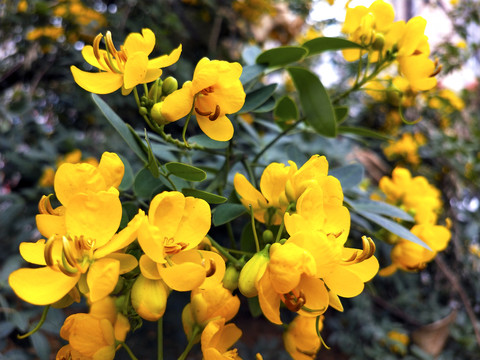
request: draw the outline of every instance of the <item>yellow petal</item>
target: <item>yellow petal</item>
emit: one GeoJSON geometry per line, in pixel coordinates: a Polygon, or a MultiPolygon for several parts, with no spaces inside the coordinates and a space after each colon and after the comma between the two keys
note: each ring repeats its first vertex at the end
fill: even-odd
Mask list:
{"type": "Polygon", "coordinates": [[[138,235],[138,231],[143,221],[146,217],[144,211],[139,209],[139,213],[129,222],[127,226],[118,233],[113,236],[112,239],[100,248],[95,251],[94,256],[96,258],[100,258],[117,251],[125,248],[129,245],[136,239],[138,235]]]}
{"type": "Polygon", "coordinates": [[[155,321],[161,318],[165,311],[168,296],[169,292],[165,284],[160,280],[150,280],[141,275],[139,275],[132,288],[131,295],[131,302],[136,312],[144,319],[150,321],[155,321]]]}
{"type": "Polygon", "coordinates": [[[118,188],[123,178],[124,174],[124,165],[122,161],[117,154],[110,152],[103,152],[100,162],[98,166],[98,170],[102,175],[105,180],[106,188],[107,189],[112,186],[118,188]]]}
{"type": "Polygon", "coordinates": [[[198,124],[203,132],[209,137],[214,140],[219,141],[226,141],[230,140],[233,136],[234,130],[233,126],[231,122],[225,115],[217,118],[216,120],[212,121],[207,117],[203,116],[197,114],[196,117],[198,124]]]}
{"type": "Polygon", "coordinates": [[[282,324],[280,317],[280,298],[273,288],[271,283],[270,274],[267,269],[264,274],[260,280],[256,285],[258,290],[258,297],[261,309],[263,313],[267,318],[270,321],[275,324],[282,324]]]}
{"type": "Polygon", "coordinates": [[[151,202],[148,215],[149,222],[158,228],[162,235],[168,239],[174,237],[179,227],[181,220],[184,215],[185,203],[185,196],[181,193],[177,191],[165,191],[155,196],[151,202]]]}
{"type": "Polygon", "coordinates": [[[24,260],[33,264],[40,265],[46,265],[44,254],[45,244],[45,240],[41,239],[34,243],[28,242],[22,242],[19,247],[20,253],[24,260]]]}
{"type": "Polygon", "coordinates": [[[231,347],[241,338],[242,332],[236,325],[231,323],[232,324],[228,324],[222,329],[221,334],[216,345],[216,349],[218,349],[220,353],[224,353],[231,347]]]}
{"type": "Polygon", "coordinates": [[[112,93],[122,87],[123,83],[123,74],[121,74],[110,72],[98,72],[92,73],[83,71],[74,66],[71,66],[71,71],[75,81],[78,85],[87,91],[98,94],[107,94],[112,93]]]}
{"type": "Polygon", "coordinates": [[[139,263],[140,269],[143,276],[148,279],[155,280],[160,280],[161,278],[160,274],[158,270],[157,263],[152,260],[146,255],[142,255],[140,258],[139,263]]]}
{"type": "Polygon", "coordinates": [[[58,169],[55,174],[54,187],[55,193],[57,198],[64,206],[68,205],[70,198],[79,192],[84,192],[91,191],[96,192],[107,189],[106,186],[105,180],[95,166],[85,163],[78,164],[64,163],[58,169]]]}
{"type": "Polygon", "coordinates": [[[103,59],[104,59],[104,55],[107,55],[107,52],[104,50],[99,50],[101,62],[99,62],[97,58],[95,56],[93,51],[93,47],[91,45],[87,45],[85,46],[84,46],[81,52],[85,60],[91,65],[100,69],[107,71],[109,71],[109,69],[103,59]]]}
{"type": "Polygon", "coordinates": [[[120,269],[120,261],[115,259],[108,258],[104,258],[95,261],[89,268],[87,276],[87,283],[90,291],[89,294],[90,301],[95,302],[100,300],[109,295],[114,289],[118,281],[120,269]]]}
{"type": "Polygon", "coordinates": [[[217,83],[219,76],[220,76],[218,67],[215,65],[214,61],[209,60],[208,58],[204,57],[197,64],[194,73],[192,83],[192,92],[195,94],[206,88],[212,86],[217,83]]]}
{"type": "Polygon", "coordinates": [[[148,67],[149,69],[156,68],[162,68],[167,67],[177,62],[181,54],[182,50],[182,45],[180,44],[177,48],[172,51],[169,55],[163,55],[159,57],[153,59],[149,61],[148,67]]]}
{"type": "Polygon", "coordinates": [[[143,83],[149,83],[154,81],[160,77],[162,75],[163,71],[160,69],[147,69],[143,83]]]}
{"type": "Polygon", "coordinates": [[[193,263],[189,262],[178,264],[173,266],[161,267],[159,269],[160,274],[164,282],[172,289],[178,291],[189,291],[201,285],[205,281],[206,275],[206,271],[204,267],[198,264],[193,263]]]}
{"type": "Polygon", "coordinates": [[[134,269],[138,266],[138,262],[134,255],[130,255],[132,254],[116,253],[110,253],[106,258],[110,259],[114,259],[120,262],[120,267],[119,274],[124,274],[129,272],[134,269]]]}
{"type": "Polygon", "coordinates": [[[191,92],[191,83],[185,83],[182,88],[175,91],[171,94],[166,97],[161,110],[162,114],[167,121],[170,122],[176,121],[182,118],[188,114],[192,108],[194,95],[191,92]]]}
{"type": "Polygon", "coordinates": [[[325,283],[331,291],[342,297],[353,297],[359,295],[363,290],[364,284],[361,278],[356,274],[348,270],[348,266],[338,266],[334,271],[324,278],[325,283]]]}
{"type": "Polygon", "coordinates": [[[148,222],[146,216],[145,218],[140,226],[138,232],[138,241],[141,247],[145,254],[151,258],[153,262],[160,263],[165,263],[164,244],[165,240],[161,235],[160,230],[156,226],[152,225],[148,222]]]}
{"type": "Polygon", "coordinates": [[[117,341],[125,341],[126,336],[127,334],[130,330],[130,324],[127,317],[126,317],[119,313],[118,315],[117,313],[117,318],[114,325],[114,336],[117,341]]]}
{"type": "MultiPolygon", "coordinates": [[[[352,264],[347,266],[346,269],[354,273],[364,282],[370,281],[377,273],[379,268],[379,263],[375,256],[373,256],[359,263],[352,264]]],[[[343,257],[347,259],[351,257],[355,249],[345,248],[343,253],[343,257]]]]}
{"type": "Polygon", "coordinates": [[[368,10],[375,15],[375,27],[377,32],[382,32],[386,31],[393,22],[395,16],[394,9],[392,5],[386,2],[382,1],[374,1],[368,10]]]}
{"type": "Polygon", "coordinates": [[[54,303],[64,297],[77,283],[80,275],[68,276],[58,271],[53,270],[48,267],[36,268],[38,269],[22,268],[11,273],[8,280],[10,285],[18,297],[34,305],[46,305],[54,303]]]}
{"type": "Polygon", "coordinates": [[[279,200],[280,196],[285,190],[285,185],[287,181],[289,175],[290,167],[284,165],[280,163],[270,163],[265,169],[261,177],[260,184],[260,189],[263,195],[264,195],[270,206],[280,207],[279,200]]]}
{"type": "Polygon", "coordinates": [[[87,239],[91,239],[95,240],[95,247],[100,247],[107,243],[114,235],[120,224],[122,213],[122,206],[117,194],[105,191],[101,191],[97,193],[79,193],[70,199],[69,205],[66,210],[65,221],[69,235],[78,237],[83,236],[87,239]]]}
{"type": "Polygon", "coordinates": [[[137,52],[130,56],[129,56],[125,65],[124,76],[124,88],[128,89],[132,88],[139,84],[143,84],[146,76],[148,63],[148,55],[142,52],[137,52]]]}
{"type": "Polygon", "coordinates": [[[328,292],[329,296],[329,306],[333,308],[338,311],[343,312],[343,306],[340,299],[339,298],[336,294],[331,291],[328,292]]]}
{"type": "Polygon", "coordinates": [[[192,249],[198,245],[203,239],[210,229],[211,225],[211,210],[209,204],[204,200],[191,197],[185,197],[185,206],[183,210],[183,214],[180,225],[175,234],[175,241],[184,243],[189,245],[184,250],[192,249]]]}
{"type": "Polygon", "coordinates": [[[317,316],[323,313],[328,308],[329,302],[329,298],[328,291],[325,286],[324,282],[320,279],[315,278],[311,277],[303,276],[298,288],[298,289],[303,291],[306,301],[305,306],[316,312],[309,312],[302,310],[298,313],[305,316],[317,316]]]}
{"type": "Polygon", "coordinates": [[[138,33],[130,33],[127,37],[124,43],[124,47],[129,57],[138,52],[144,53],[147,57],[153,51],[156,41],[154,33],[147,28],[142,29],[142,34],[138,33]]]}

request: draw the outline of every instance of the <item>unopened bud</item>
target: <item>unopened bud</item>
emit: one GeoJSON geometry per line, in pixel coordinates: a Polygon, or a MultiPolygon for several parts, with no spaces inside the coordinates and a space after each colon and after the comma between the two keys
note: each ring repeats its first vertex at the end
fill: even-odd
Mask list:
{"type": "Polygon", "coordinates": [[[172,93],[178,89],[178,82],[175,78],[170,76],[171,77],[167,77],[163,82],[162,87],[162,95],[165,96],[166,96],[172,93]]]}
{"type": "Polygon", "coordinates": [[[151,118],[158,124],[160,125],[164,125],[168,123],[168,122],[163,115],[161,110],[163,105],[163,102],[157,102],[159,103],[155,103],[152,108],[150,114],[151,118]]]}
{"type": "Polygon", "coordinates": [[[385,40],[384,35],[380,33],[376,33],[375,35],[375,39],[372,45],[372,48],[375,50],[379,50],[380,52],[383,48],[385,44],[385,40]]]}
{"type": "Polygon", "coordinates": [[[139,108],[139,111],[140,115],[144,116],[148,114],[148,112],[147,108],[146,108],[142,106],[142,107],[139,108]]]}
{"type": "Polygon", "coordinates": [[[263,250],[257,253],[245,264],[240,273],[239,278],[238,287],[240,291],[244,296],[249,297],[253,297],[259,294],[255,285],[256,281],[262,277],[265,271],[269,261],[269,251],[270,245],[267,245],[263,250]]]}
{"type": "Polygon", "coordinates": [[[133,307],[140,317],[149,321],[156,321],[162,317],[165,311],[169,291],[167,286],[160,280],[153,280],[145,278],[142,274],[136,280],[131,291],[131,302],[133,307]]]}
{"type": "Polygon", "coordinates": [[[148,96],[150,100],[152,100],[155,104],[162,95],[162,83],[163,83],[161,79],[158,79],[157,81],[153,83],[153,84],[150,88],[148,96]]]}
{"type": "Polygon", "coordinates": [[[267,243],[272,243],[274,242],[274,238],[273,233],[271,230],[265,230],[263,233],[263,239],[264,243],[269,244],[267,243]]]}
{"type": "Polygon", "coordinates": [[[227,289],[233,292],[238,286],[239,275],[239,271],[235,268],[236,267],[231,265],[226,268],[226,269],[223,280],[223,286],[227,289]]]}

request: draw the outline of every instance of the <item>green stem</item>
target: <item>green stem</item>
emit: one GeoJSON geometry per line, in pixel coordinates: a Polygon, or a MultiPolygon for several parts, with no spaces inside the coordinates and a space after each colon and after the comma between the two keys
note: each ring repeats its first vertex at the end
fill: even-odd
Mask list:
{"type": "Polygon", "coordinates": [[[249,204],[249,210],[251,217],[251,222],[252,230],[254,237],[256,249],[256,252],[259,252],[260,250],[259,242],[258,237],[255,226],[255,221],[253,209],[251,204],[249,204]]]}
{"type": "Polygon", "coordinates": [[[132,351],[129,347],[125,342],[120,342],[121,346],[125,349],[132,360],[138,360],[136,356],[134,355],[132,351]]]}
{"type": "Polygon", "coordinates": [[[140,109],[141,105],[137,89],[138,88],[134,87],[133,90],[135,100],[138,108],[140,109]]]}
{"type": "Polygon", "coordinates": [[[179,360],[185,360],[188,354],[193,347],[196,342],[196,339],[201,332],[202,330],[199,326],[195,325],[193,328],[191,336],[189,339],[189,341],[184,351],[180,356],[178,359],[179,360]]]}
{"type": "Polygon", "coordinates": [[[255,188],[257,187],[256,180],[256,179],[250,165],[244,160],[241,160],[242,165],[243,165],[247,172],[251,183],[255,188]]]}
{"type": "Polygon", "coordinates": [[[281,138],[296,127],[297,125],[305,120],[304,118],[298,120],[283,131],[279,134],[264,147],[255,157],[252,162],[253,163],[255,164],[264,153],[271,147],[281,138]]]}
{"type": "Polygon", "coordinates": [[[161,317],[157,322],[157,337],[158,355],[158,360],[163,360],[163,317],[161,317]]]}
{"type": "Polygon", "coordinates": [[[42,313],[42,315],[39,322],[32,330],[25,334],[21,335],[17,335],[18,340],[19,339],[23,339],[28,337],[38,331],[44,323],[46,319],[50,306],[51,305],[46,305],[42,313]]]}
{"type": "Polygon", "coordinates": [[[214,247],[224,256],[236,266],[242,267],[241,266],[243,265],[239,260],[234,257],[222,246],[218,243],[212,238],[208,235],[207,236],[214,247]]]}

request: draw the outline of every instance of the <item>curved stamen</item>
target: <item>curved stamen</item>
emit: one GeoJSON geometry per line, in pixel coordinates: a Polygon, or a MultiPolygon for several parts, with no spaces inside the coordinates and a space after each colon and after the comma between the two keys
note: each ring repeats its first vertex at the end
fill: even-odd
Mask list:
{"type": "Polygon", "coordinates": [[[197,107],[193,108],[195,109],[195,112],[202,116],[210,116],[208,115],[212,114],[212,112],[208,112],[200,111],[197,107]]]}
{"type": "Polygon", "coordinates": [[[211,258],[209,259],[210,265],[206,272],[206,276],[207,278],[212,276],[216,271],[216,265],[215,261],[211,258]]]}
{"type": "Polygon", "coordinates": [[[368,259],[373,256],[376,250],[376,248],[375,244],[371,238],[370,237],[362,236],[362,239],[363,247],[362,251],[353,253],[351,257],[347,259],[342,260],[341,263],[344,265],[350,265],[362,262],[363,261],[368,259]]]}
{"type": "Polygon", "coordinates": [[[219,117],[220,113],[220,109],[219,105],[216,105],[215,111],[214,114],[210,115],[209,118],[210,121],[214,121],[219,117]]]}

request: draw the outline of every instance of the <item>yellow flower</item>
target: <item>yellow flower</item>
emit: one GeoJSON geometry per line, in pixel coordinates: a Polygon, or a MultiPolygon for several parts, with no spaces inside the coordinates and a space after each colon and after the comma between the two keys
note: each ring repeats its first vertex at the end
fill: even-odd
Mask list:
{"type": "Polygon", "coordinates": [[[102,94],[108,94],[122,88],[122,94],[126,95],[137,85],[151,82],[157,79],[162,73],[161,68],[169,66],[177,62],[181,52],[181,45],[170,54],[161,56],[150,60],[148,57],[153,50],[155,45],[155,35],[151,30],[146,28],[142,30],[142,34],[136,33],[129,34],[124,43],[118,51],[113,44],[111,33],[108,31],[105,36],[106,50],[100,50],[99,45],[103,35],[99,34],[94,38],[93,46],[85,46],[82,51],[83,58],[91,65],[99,69],[99,72],[92,73],[83,71],[74,66],[70,66],[75,82],[84,89],[93,93],[102,94]]]}
{"type": "Polygon", "coordinates": [[[135,240],[142,215],[137,215],[124,230],[116,234],[122,215],[122,208],[116,187],[121,181],[119,173],[123,174],[123,164],[120,168],[115,154],[104,154],[98,168],[88,164],[63,164],[59,169],[55,178],[56,197],[63,205],[53,210],[47,197],[43,198],[39,206],[42,213],[37,216],[37,225],[39,230],[48,240],[40,240],[35,243],[20,243],[20,253],[25,260],[34,264],[44,266],[39,268],[23,268],[10,273],[9,284],[19,297],[28,302],[38,305],[52,304],[60,300],[72,290],[82,277],[86,285],[82,290],[93,302],[102,299],[113,291],[120,274],[128,272],[137,266],[137,260],[132,255],[117,253],[135,240]]]}
{"type": "Polygon", "coordinates": [[[418,147],[422,145],[409,133],[404,133],[401,138],[397,142],[391,141],[388,146],[383,149],[384,153],[388,159],[392,159],[396,156],[400,156],[404,158],[409,163],[416,165],[420,164],[420,159],[418,155],[418,147]]]}
{"type": "Polygon", "coordinates": [[[404,356],[406,353],[406,347],[409,344],[410,340],[408,335],[402,332],[399,332],[395,330],[392,330],[387,333],[389,347],[392,352],[399,354],[404,356]]]}
{"type": "Polygon", "coordinates": [[[193,290],[191,294],[191,302],[184,307],[182,314],[182,322],[185,333],[189,339],[193,336],[195,328],[200,329],[204,329],[211,320],[222,318],[226,321],[231,320],[237,313],[241,302],[237,296],[233,296],[231,292],[223,287],[220,282],[214,285],[203,289],[199,288],[193,290]]]}
{"type": "Polygon", "coordinates": [[[71,315],[67,318],[60,331],[61,337],[69,342],[69,344],[61,348],[57,354],[56,360],[79,359],[100,359],[105,360],[114,359],[116,348],[116,341],[124,341],[127,333],[130,329],[128,319],[121,314],[116,312],[114,300],[108,297],[103,300],[92,304],[89,314],[81,313],[71,315]]]}
{"type": "Polygon", "coordinates": [[[393,170],[391,179],[385,176],[380,179],[379,186],[380,190],[386,195],[386,200],[391,204],[403,206],[405,211],[413,213],[416,223],[436,223],[437,217],[437,213],[440,209],[442,204],[441,199],[441,195],[438,189],[431,185],[425,177],[421,176],[412,177],[410,171],[403,168],[398,167],[393,170]]]}
{"type": "Polygon", "coordinates": [[[251,204],[256,220],[263,223],[277,225],[281,223],[284,214],[289,204],[295,202],[309,186],[318,185],[324,187],[325,202],[333,204],[343,204],[343,194],[340,182],[335,178],[328,175],[328,162],[324,156],[314,155],[298,170],[296,165],[293,161],[289,161],[289,166],[279,163],[272,163],[265,168],[260,181],[260,192],[254,188],[242,174],[236,174],[234,178],[234,185],[241,202],[247,209],[251,204]]]}
{"type": "Polygon", "coordinates": [[[415,225],[410,231],[417,236],[429,246],[431,250],[425,248],[408,240],[401,239],[396,243],[391,252],[392,264],[378,272],[382,276],[388,276],[392,274],[398,269],[406,271],[416,271],[424,269],[427,263],[434,259],[437,253],[446,248],[451,237],[451,233],[445,226],[430,224],[415,225]]]}
{"type": "Polygon", "coordinates": [[[210,207],[206,201],[192,197],[185,197],[182,193],[175,191],[166,191],[155,196],[151,201],[147,217],[143,220],[138,239],[140,245],[147,256],[156,263],[166,263],[165,257],[177,253],[195,248],[203,239],[209,230],[211,225],[211,212],[210,207]]]}
{"type": "Polygon", "coordinates": [[[218,141],[228,141],[233,137],[234,127],[225,114],[233,114],[241,109],[245,100],[245,92],[239,79],[242,72],[242,66],[238,63],[232,63],[216,60],[211,61],[207,58],[202,58],[196,66],[192,81],[184,83],[183,87],[166,97],[161,110],[164,117],[168,122],[176,121],[189,114],[193,108],[197,121],[202,131],[211,138],[218,141]]]}
{"type": "Polygon", "coordinates": [[[221,318],[210,321],[203,331],[201,337],[201,347],[204,359],[207,360],[242,360],[238,355],[237,349],[227,350],[241,337],[242,332],[236,325],[232,324],[225,325],[225,319],[221,318]]]}
{"type": "MultiPolygon", "coordinates": [[[[284,332],[283,337],[285,348],[290,355],[295,360],[310,360],[316,357],[316,355],[321,346],[321,342],[317,332],[316,323],[317,319],[313,317],[296,316],[294,320],[289,324],[286,332],[284,332]]],[[[323,327],[323,315],[319,322],[319,332],[323,327]]]]}

